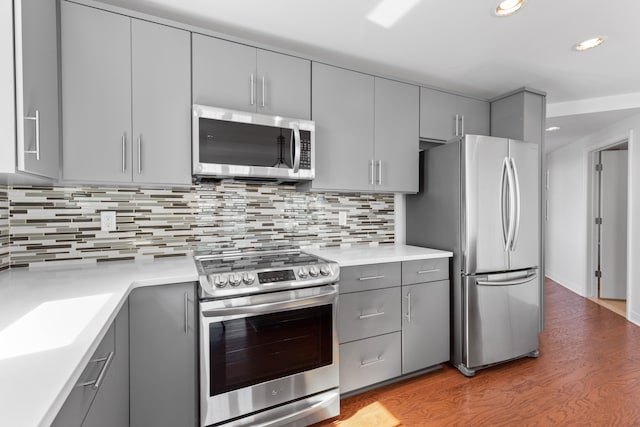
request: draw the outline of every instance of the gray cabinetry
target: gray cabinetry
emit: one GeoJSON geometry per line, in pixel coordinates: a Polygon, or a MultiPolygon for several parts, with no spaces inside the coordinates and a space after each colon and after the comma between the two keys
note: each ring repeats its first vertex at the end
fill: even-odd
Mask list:
{"type": "Polygon", "coordinates": [[[449,325],[450,321],[449,314],[449,280],[431,282],[402,286],[402,373],[405,374],[433,366],[448,360],[450,351],[449,340],[450,332],[449,325]]]}
{"type": "Polygon", "coordinates": [[[250,46],[198,34],[193,34],[192,60],[193,64],[193,102],[198,104],[291,117],[306,119],[310,118],[310,87],[311,75],[310,62],[304,59],[255,48],[250,46]]]}
{"type": "Polygon", "coordinates": [[[59,102],[58,83],[57,2],[49,0],[14,0],[15,77],[16,127],[16,157],[18,170],[57,179],[59,175],[59,119],[58,106],[59,102]]]}
{"type": "Polygon", "coordinates": [[[420,90],[420,138],[433,140],[444,141],[466,134],[473,134],[488,135],[490,130],[490,106],[488,102],[423,87],[420,90]]]}
{"type": "Polygon", "coordinates": [[[386,192],[418,192],[419,112],[419,88],[413,85],[375,77],[375,130],[374,134],[375,142],[374,156],[376,163],[376,190],[386,192]]]}
{"type": "Polygon", "coordinates": [[[389,333],[400,330],[401,325],[400,306],[400,287],[374,290],[358,293],[345,294],[340,296],[340,309],[338,315],[338,323],[340,344],[373,336],[389,333]]]}
{"type": "Polygon", "coordinates": [[[311,65],[313,70],[312,89],[312,117],[316,124],[316,175],[311,185],[313,189],[331,190],[373,191],[374,186],[374,177],[375,173],[373,144],[374,136],[374,77],[368,75],[315,62],[311,65]]]}
{"type": "Polygon", "coordinates": [[[316,176],[311,185],[312,189],[325,190],[401,192],[415,192],[418,188],[418,158],[419,92],[417,87],[348,70],[313,62],[312,105],[313,119],[316,124],[316,176]]]}
{"type": "Polygon", "coordinates": [[[63,1],[61,13],[63,116],[63,178],[67,180],[128,183],[132,182],[149,183],[190,184],[190,88],[189,32],[137,20],[121,15],[63,1]]]}
{"type": "Polygon", "coordinates": [[[149,426],[195,426],[197,417],[196,342],[197,333],[195,291],[195,283],[186,283],[135,289],[129,298],[130,310],[130,418],[132,427],[149,426]]]}
{"type": "Polygon", "coordinates": [[[74,427],[78,426],[89,427],[109,426],[114,427],[125,427],[129,425],[129,391],[128,308],[125,304],[101,341],[52,424],[55,427],[74,427]]]}

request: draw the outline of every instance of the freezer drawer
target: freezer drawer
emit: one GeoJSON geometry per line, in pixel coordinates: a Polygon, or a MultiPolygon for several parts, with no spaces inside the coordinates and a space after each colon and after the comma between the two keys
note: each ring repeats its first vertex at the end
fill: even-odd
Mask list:
{"type": "Polygon", "coordinates": [[[464,326],[463,361],[467,368],[475,368],[504,361],[526,355],[538,349],[539,301],[539,282],[536,269],[512,273],[463,277],[464,289],[464,311],[465,315],[464,326]]]}

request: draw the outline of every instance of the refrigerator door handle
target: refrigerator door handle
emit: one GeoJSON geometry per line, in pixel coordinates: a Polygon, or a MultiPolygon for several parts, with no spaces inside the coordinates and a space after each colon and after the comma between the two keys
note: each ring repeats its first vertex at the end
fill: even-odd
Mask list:
{"type": "Polygon", "coordinates": [[[506,162],[507,177],[508,189],[508,219],[507,246],[507,250],[511,250],[513,243],[515,233],[516,225],[515,217],[516,215],[516,188],[514,175],[513,171],[511,167],[511,163],[507,157],[506,162]]]}
{"type": "Polygon", "coordinates": [[[507,170],[508,168],[508,159],[505,157],[503,162],[502,169],[500,185],[501,215],[501,219],[503,238],[504,248],[505,252],[509,250],[509,247],[507,237],[507,230],[509,219],[509,214],[506,210],[507,198],[505,188],[506,183],[505,179],[508,174],[507,170]]]}
{"type": "Polygon", "coordinates": [[[515,161],[513,158],[510,158],[511,168],[514,179],[515,187],[515,227],[510,250],[515,252],[519,234],[520,228],[521,206],[521,196],[519,179],[515,161]]]}
{"type": "Polygon", "coordinates": [[[522,284],[527,283],[533,280],[537,277],[537,273],[534,271],[526,275],[524,278],[512,279],[501,281],[477,280],[476,283],[481,286],[505,286],[518,285],[522,284]]]}

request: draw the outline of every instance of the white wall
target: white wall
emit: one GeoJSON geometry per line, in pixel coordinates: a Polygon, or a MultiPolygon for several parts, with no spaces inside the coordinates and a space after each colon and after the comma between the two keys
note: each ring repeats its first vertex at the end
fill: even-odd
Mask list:
{"type": "Polygon", "coordinates": [[[590,226],[590,210],[588,192],[588,184],[591,172],[590,153],[595,150],[625,140],[629,139],[629,163],[628,260],[629,270],[627,280],[629,287],[627,310],[629,319],[640,326],[640,235],[640,141],[637,137],[640,133],[640,115],[636,115],[615,124],[587,137],[547,154],[547,164],[550,175],[550,187],[548,191],[549,205],[549,215],[546,232],[546,274],[563,285],[581,295],[588,296],[591,272],[587,260],[591,255],[588,243],[588,235],[590,226]]]}
{"type": "Polygon", "coordinates": [[[13,46],[13,18],[12,1],[0,1],[0,113],[0,154],[0,173],[13,172],[15,163],[15,116],[14,93],[14,73],[13,69],[14,65],[13,46]]]}

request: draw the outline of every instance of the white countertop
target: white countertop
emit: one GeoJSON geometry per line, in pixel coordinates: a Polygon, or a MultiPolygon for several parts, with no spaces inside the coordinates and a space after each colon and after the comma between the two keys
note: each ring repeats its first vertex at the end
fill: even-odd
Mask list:
{"type": "Polygon", "coordinates": [[[0,426],[49,426],[65,400],[132,289],[142,286],[197,281],[197,273],[193,259],[189,256],[144,262],[111,262],[87,266],[59,267],[43,270],[15,269],[0,274],[0,426]]]}
{"type": "Polygon", "coordinates": [[[452,252],[407,245],[394,245],[364,246],[360,246],[334,248],[304,249],[305,251],[336,262],[342,267],[370,264],[392,262],[452,257],[452,252]]]}

